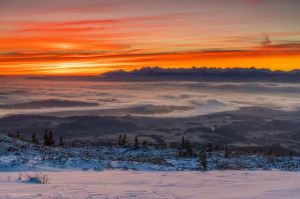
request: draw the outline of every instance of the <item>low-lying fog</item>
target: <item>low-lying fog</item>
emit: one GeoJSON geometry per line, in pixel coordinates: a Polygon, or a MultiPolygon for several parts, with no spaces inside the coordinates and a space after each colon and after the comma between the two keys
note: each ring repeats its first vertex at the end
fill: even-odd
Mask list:
{"type": "Polygon", "coordinates": [[[62,116],[77,115],[137,115],[167,117],[185,117],[229,110],[234,110],[240,107],[251,106],[259,106],[289,110],[295,110],[300,108],[300,83],[261,83],[247,82],[243,83],[199,82],[125,82],[67,81],[60,81],[7,77],[0,77],[0,115],[3,116],[10,114],[27,113],[25,114],[41,114],[62,116]]]}

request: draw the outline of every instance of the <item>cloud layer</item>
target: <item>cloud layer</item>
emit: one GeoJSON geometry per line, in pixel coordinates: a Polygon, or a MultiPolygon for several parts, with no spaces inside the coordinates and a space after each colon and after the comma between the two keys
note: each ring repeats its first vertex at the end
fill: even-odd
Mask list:
{"type": "Polygon", "coordinates": [[[0,109],[35,109],[46,108],[65,107],[91,107],[98,106],[98,104],[96,103],[86,102],[76,101],[62,100],[54,99],[50,99],[48,100],[32,101],[23,103],[9,104],[2,104],[0,105],[0,109]]]}
{"type": "Polygon", "coordinates": [[[241,107],[257,106],[287,110],[298,110],[300,106],[299,100],[300,96],[300,83],[250,82],[186,82],[174,81],[152,82],[106,82],[71,80],[57,81],[45,79],[32,79],[10,78],[10,81],[3,77],[0,80],[0,88],[1,92],[0,99],[0,116],[11,114],[41,114],[61,116],[84,115],[134,115],[164,117],[187,117],[231,110],[235,110],[241,107]],[[11,84],[12,81],[16,83],[11,84]]]}

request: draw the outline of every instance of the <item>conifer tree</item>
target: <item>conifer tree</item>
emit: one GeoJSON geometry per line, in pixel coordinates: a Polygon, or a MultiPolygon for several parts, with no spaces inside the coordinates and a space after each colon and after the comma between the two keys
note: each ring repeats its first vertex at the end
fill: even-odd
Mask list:
{"type": "Polygon", "coordinates": [[[273,155],[273,152],[272,148],[270,149],[269,150],[267,154],[269,157],[273,155]]]}
{"type": "Polygon", "coordinates": [[[122,146],[126,146],[127,144],[127,138],[126,134],[124,134],[122,140],[122,146]]]}
{"type": "Polygon", "coordinates": [[[20,136],[20,132],[18,130],[16,133],[16,138],[20,139],[18,138],[22,137],[20,136]]]}
{"type": "Polygon", "coordinates": [[[118,145],[121,146],[122,146],[122,135],[120,134],[118,138],[118,145]]]}
{"type": "Polygon", "coordinates": [[[225,146],[224,153],[224,158],[229,158],[228,149],[227,143],[225,146]]]}
{"type": "Polygon", "coordinates": [[[139,143],[138,138],[139,137],[135,136],[134,148],[137,149],[139,149],[139,143]]]}
{"type": "Polygon", "coordinates": [[[36,144],[38,144],[38,139],[37,141],[36,136],[34,132],[32,135],[31,143],[36,144]]]}
{"type": "Polygon", "coordinates": [[[219,149],[218,143],[217,145],[216,143],[215,150],[216,151],[220,150],[219,149]]]}
{"type": "Polygon", "coordinates": [[[59,142],[59,146],[64,146],[65,144],[63,140],[63,136],[60,136],[59,142]]]}
{"type": "Polygon", "coordinates": [[[46,128],[43,138],[44,142],[42,143],[47,146],[49,145],[49,143],[48,132],[46,128]]]}
{"type": "Polygon", "coordinates": [[[56,143],[55,142],[53,138],[53,134],[51,130],[50,130],[48,134],[48,130],[45,130],[44,137],[43,136],[44,142],[43,144],[47,146],[52,146],[56,143]]]}
{"type": "Polygon", "coordinates": [[[290,150],[288,154],[289,158],[292,158],[293,156],[293,152],[291,151],[290,150]]]}
{"type": "Polygon", "coordinates": [[[186,155],[189,156],[195,156],[195,152],[193,146],[191,144],[187,147],[186,151],[186,155]]]}
{"type": "Polygon", "coordinates": [[[146,148],[148,144],[148,143],[145,139],[142,143],[143,148],[146,148]]]}
{"type": "Polygon", "coordinates": [[[185,146],[185,150],[186,156],[195,156],[195,154],[193,146],[188,139],[187,141],[186,139],[184,146],[185,146]]]}
{"type": "Polygon", "coordinates": [[[207,170],[207,161],[205,148],[201,148],[203,149],[200,151],[200,157],[199,157],[201,165],[202,170],[205,170],[203,171],[207,170]]]}
{"type": "Polygon", "coordinates": [[[184,149],[186,146],[185,136],[182,136],[180,147],[180,148],[184,149]]]}
{"type": "Polygon", "coordinates": [[[207,149],[210,155],[211,155],[211,154],[213,150],[213,148],[212,143],[209,143],[207,147],[207,149]]]}
{"type": "Polygon", "coordinates": [[[183,136],[179,145],[177,149],[178,156],[184,157],[188,157],[195,156],[195,153],[194,148],[192,144],[187,138],[186,140],[184,136],[183,136]]]}
{"type": "Polygon", "coordinates": [[[55,143],[55,142],[53,138],[53,134],[51,130],[50,131],[48,135],[48,142],[49,146],[53,146],[55,143]]]}

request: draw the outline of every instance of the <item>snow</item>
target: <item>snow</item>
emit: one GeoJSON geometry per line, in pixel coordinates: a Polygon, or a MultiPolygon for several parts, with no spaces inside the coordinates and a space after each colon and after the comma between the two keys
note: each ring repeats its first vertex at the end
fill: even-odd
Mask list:
{"type": "Polygon", "coordinates": [[[208,163],[206,172],[201,171],[201,166],[197,157],[184,158],[176,156],[176,149],[162,149],[150,148],[135,150],[129,148],[115,147],[48,147],[35,145],[5,136],[0,134],[0,199],[25,198],[32,199],[55,198],[71,199],[84,198],[88,199],[99,198],[194,198],[232,199],[239,198],[248,199],[299,198],[300,190],[300,171],[300,157],[270,157],[255,155],[233,155],[229,158],[224,158],[222,152],[214,152],[207,157],[208,163]],[[50,181],[46,184],[36,184],[37,179],[28,179],[28,176],[41,176],[50,181]]]}
{"type": "Polygon", "coordinates": [[[2,199],[23,198],[41,199],[46,198],[87,198],[91,199],[96,198],[194,198],[235,199],[239,198],[248,199],[270,199],[279,198],[298,199],[300,192],[300,173],[276,171],[211,171],[207,172],[193,171],[152,172],[138,171],[128,171],[106,170],[100,172],[90,171],[44,172],[50,179],[49,184],[29,184],[16,180],[19,174],[16,172],[6,172],[0,173],[0,195],[2,199]]]}
{"type": "MultiPolygon", "coordinates": [[[[201,170],[201,166],[198,157],[190,157],[188,158],[178,157],[176,149],[161,149],[152,147],[136,150],[128,148],[116,147],[48,147],[41,145],[35,145],[5,136],[0,134],[0,171],[46,171],[85,170],[101,171],[106,169],[125,170],[156,171],[176,171],[191,170],[189,171],[201,170]]],[[[224,158],[223,150],[207,154],[207,170],[273,170],[275,169],[285,171],[300,171],[300,157],[290,157],[284,156],[278,157],[274,156],[270,157],[258,155],[244,154],[246,155],[233,154],[228,158],[224,158]]]]}

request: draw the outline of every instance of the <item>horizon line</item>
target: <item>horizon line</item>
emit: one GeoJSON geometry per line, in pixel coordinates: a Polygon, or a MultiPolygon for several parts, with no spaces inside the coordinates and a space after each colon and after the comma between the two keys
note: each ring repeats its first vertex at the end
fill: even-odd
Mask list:
{"type": "Polygon", "coordinates": [[[219,67],[198,66],[184,67],[171,67],[151,66],[141,66],[143,67],[128,70],[120,69],[111,70],[96,74],[81,74],[83,75],[71,73],[59,74],[19,74],[13,75],[9,74],[5,75],[6,74],[1,74],[0,77],[100,77],[105,74],[115,72],[122,71],[128,73],[135,71],[139,71],[143,69],[151,69],[172,70],[183,70],[200,69],[198,70],[205,69],[209,69],[213,70],[214,69],[226,71],[237,69],[245,70],[249,70],[253,69],[258,71],[267,70],[273,73],[278,72],[287,74],[288,73],[295,71],[300,71],[300,67],[298,68],[288,70],[272,69],[266,67],[258,68],[254,66],[250,67],[225,67],[227,68],[219,67]]]}

